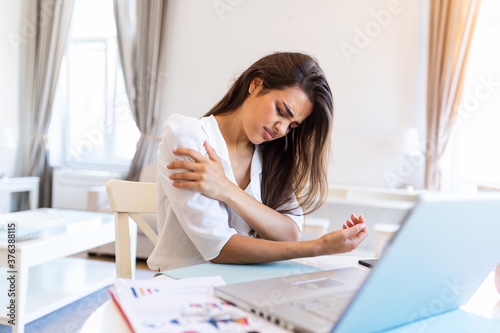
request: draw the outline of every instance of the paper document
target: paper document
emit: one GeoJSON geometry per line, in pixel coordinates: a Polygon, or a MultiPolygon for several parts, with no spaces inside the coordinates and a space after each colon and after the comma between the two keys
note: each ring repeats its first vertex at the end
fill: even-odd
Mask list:
{"type": "Polygon", "coordinates": [[[287,332],[269,323],[238,308],[231,304],[213,296],[213,287],[226,284],[220,276],[216,277],[189,278],[178,280],[141,280],[117,279],[114,285],[110,290],[110,294],[122,313],[131,329],[136,333],[187,332],[287,332]]]}
{"type": "Polygon", "coordinates": [[[321,269],[289,260],[266,263],[246,265],[221,264],[207,263],[165,271],[156,274],[156,276],[161,275],[165,275],[174,278],[178,278],[182,279],[186,278],[208,276],[216,276],[220,275],[226,283],[231,284],[259,280],[312,272],[321,271],[321,269]]]}

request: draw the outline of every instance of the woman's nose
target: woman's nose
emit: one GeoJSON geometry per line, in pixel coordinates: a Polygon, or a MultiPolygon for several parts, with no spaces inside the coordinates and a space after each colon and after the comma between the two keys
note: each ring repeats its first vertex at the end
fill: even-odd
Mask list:
{"type": "Polygon", "coordinates": [[[280,122],[276,124],[276,128],[277,134],[279,137],[282,137],[286,135],[288,130],[288,125],[284,122],[280,122]]]}

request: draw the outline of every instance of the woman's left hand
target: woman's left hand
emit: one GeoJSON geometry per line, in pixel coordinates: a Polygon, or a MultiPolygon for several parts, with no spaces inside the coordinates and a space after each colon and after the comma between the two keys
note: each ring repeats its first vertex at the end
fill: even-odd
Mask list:
{"type": "Polygon", "coordinates": [[[208,158],[193,149],[183,148],[179,148],[172,151],[176,155],[183,155],[189,157],[195,161],[175,161],[167,165],[167,169],[186,169],[190,171],[182,171],[168,176],[175,181],[171,184],[178,188],[197,190],[207,196],[220,201],[224,201],[224,196],[228,195],[229,191],[234,184],[227,178],[222,163],[214,150],[205,140],[204,145],[209,157],[208,158]]]}

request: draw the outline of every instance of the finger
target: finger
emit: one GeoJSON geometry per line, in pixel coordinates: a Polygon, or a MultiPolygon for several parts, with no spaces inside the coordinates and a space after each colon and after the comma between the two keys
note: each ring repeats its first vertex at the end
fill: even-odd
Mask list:
{"type": "Polygon", "coordinates": [[[355,216],[357,215],[351,214],[351,219],[354,223],[355,224],[359,223],[359,221],[357,217],[355,216]]]}
{"type": "Polygon", "coordinates": [[[195,162],[199,162],[206,158],[202,154],[195,150],[187,148],[178,148],[171,151],[176,155],[184,155],[192,158],[195,162]]]}
{"type": "Polygon", "coordinates": [[[367,237],[367,233],[365,232],[360,232],[356,234],[348,238],[348,239],[352,244],[355,248],[359,246],[367,237]]]}
{"type": "Polygon", "coordinates": [[[206,142],[205,140],[204,145],[209,157],[212,161],[216,161],[218,162],[220,161],[218,157],[218,156],[215,151],[210,145],[207,140],[206,142]]]}
{"type": "Polygon", "coordinates": [[[193,172],[182,172],[178,173],[172,174],[169,176],[170,179],[175,180],[186,180],[190,181],[199,180],[200,178],[201,177],[197,174],[193,172]]]}
{"type": "Polygon", "coordinates": [[[357,223],[361,224],[361,223],[365,224],[365,228],[364,230],[366,233],[366,222],[363,216],[364,215],[360,215],[358,219],[359,219],[359,222],[357,223]]]}
{"type": "Polygon", "coordinates": [[[366,230],[366,227],[359,232],[351,237],[349,238],[352,240],[358,242],[358,244],[362,242],[363,240],[367,238],[368,234],[366,230]]]}
{"type": "Polygon", "coordinates": [[[362,224],[357,224],[347,229],[343,230],[344,232],[345,237],[348,238],[353,236],[357,234],[363,230],[365,226],[365,224],[361,223],[362,224]]]}
{"type": "Polygon", "coordinates": [[[181,182],[172,182],[172,184],[174,187],[186,189],[197,189],[198,187],[198,183],[194,181],[183,181],[181,182]]]}
{"type": "Polygon", "coordinates": [[[176,161],[169,163],[167,166],[168,169],[185,169],[193,171],[197,171],[201,170],[201,168],[199,164],[195,162],[187,161],[176,161]]]}

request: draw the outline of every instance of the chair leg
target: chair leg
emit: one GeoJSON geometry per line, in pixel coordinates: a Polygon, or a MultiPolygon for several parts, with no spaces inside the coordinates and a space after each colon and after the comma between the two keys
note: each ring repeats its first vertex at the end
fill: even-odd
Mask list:
{"type": "Polygon", "coordinates": [[[115,244],[116,266],[116,273],[117,277],[135,279],[136,252],[137,236],[137,226],[132,220],[131,222],[127,213],[115,213],[115,231],[116,237],[115,244]]]}

